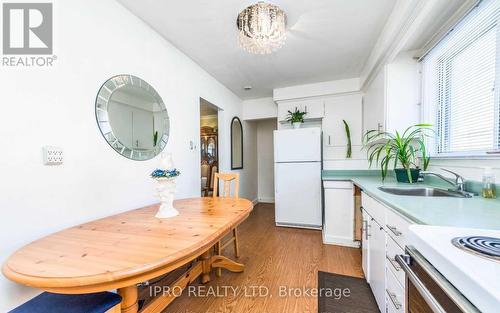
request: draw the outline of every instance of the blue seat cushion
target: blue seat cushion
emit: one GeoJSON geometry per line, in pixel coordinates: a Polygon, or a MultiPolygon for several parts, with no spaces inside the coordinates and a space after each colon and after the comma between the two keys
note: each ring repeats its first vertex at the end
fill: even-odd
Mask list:
{"type": "Polygon", "coordinates": [[[32,299],[11,311],[8,313],[103,313],[112,308],[121,302],[122,298],[117,294],[109,292],[104,292],[89,294],[74,295],[58,294],[45,292],[32,299]]]}

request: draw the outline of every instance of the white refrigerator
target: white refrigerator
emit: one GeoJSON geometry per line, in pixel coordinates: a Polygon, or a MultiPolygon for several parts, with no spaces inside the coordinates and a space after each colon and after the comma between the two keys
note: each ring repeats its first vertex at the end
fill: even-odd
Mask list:
{"type": "Polygon", "coordinates": [[[322,160],[321,137],[321,128],[309,128],[278,130],[274,131],[275,193],[275,221],[277,226],[283,226],[307,228],[322,229],[322,204],[321,181],[322,160]]]}

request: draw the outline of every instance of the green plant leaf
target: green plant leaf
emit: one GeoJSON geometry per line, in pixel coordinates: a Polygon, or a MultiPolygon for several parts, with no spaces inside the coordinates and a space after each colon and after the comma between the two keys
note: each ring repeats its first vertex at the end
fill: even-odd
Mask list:
{"type": "Polygon", "coordinates": [[[343,120],[345,130],[347,139],[347,147],[346,158],[351,158],[352,156],[352,147],[350,130],[349,126],[345,120],[343,120]]]}
{"type": "Polygon", "coordinates": [[[299,123],[297,122],[303,123],[304,121],[304,117],[307,113],[308,112],[300,111],[299,112],[297,106],[293,112],[289,110],[286,118],[286,121],[292,123],[299,123]]]}
{"type": "Polygon", "coordinates": [[[425,143],[425,138],[429,138],[435,135],[434,131],[431,124],[421,123],[409,127],[402,132],[395,131],[395,133],[385,132],[380,132],[376,130],[371,130],[366,132],[363,137],[363,148],[366,149],[368,161],[370,166],[375,163],[380,165],[383,180],[387,177],[389,163],[393,163],[395,169],[399,164],[411,174],[411,168],[417,167],[418,161],[421,156],[424,170],[429,166],[430,159],[427,155],[425,143]]]}

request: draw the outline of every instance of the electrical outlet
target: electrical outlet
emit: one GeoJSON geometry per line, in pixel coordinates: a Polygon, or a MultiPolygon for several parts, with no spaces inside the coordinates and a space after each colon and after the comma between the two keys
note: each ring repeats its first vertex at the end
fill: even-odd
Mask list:
{"type": "Polygon", "coordinates": [[[64,157],[63,151],[62,148],[53,146],[44,146],[43,149],[43,159],[44,165],[59,165],[63,163],[64,157]]]}

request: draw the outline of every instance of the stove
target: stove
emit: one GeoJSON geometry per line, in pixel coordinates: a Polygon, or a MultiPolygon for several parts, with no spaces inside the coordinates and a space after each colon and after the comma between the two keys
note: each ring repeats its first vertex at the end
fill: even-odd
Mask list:
{"type": "Polygon", "coordinates": [[[500,238],[489,237],[485,236],[465,236],[463,237],[457,237],[452,240],[452,244],[456,247],[463,250],[476,255],[486,258],[495,260],[500,261],[500,238]]]}
{"type": "Polygon", "coordinates": [[[490,230],[421,225],[410,225],[407,245],[417,251],[422,256],[455,288],[471,303],[481,312],[499,312],[500,302],[500,230],[490,230]]]}

